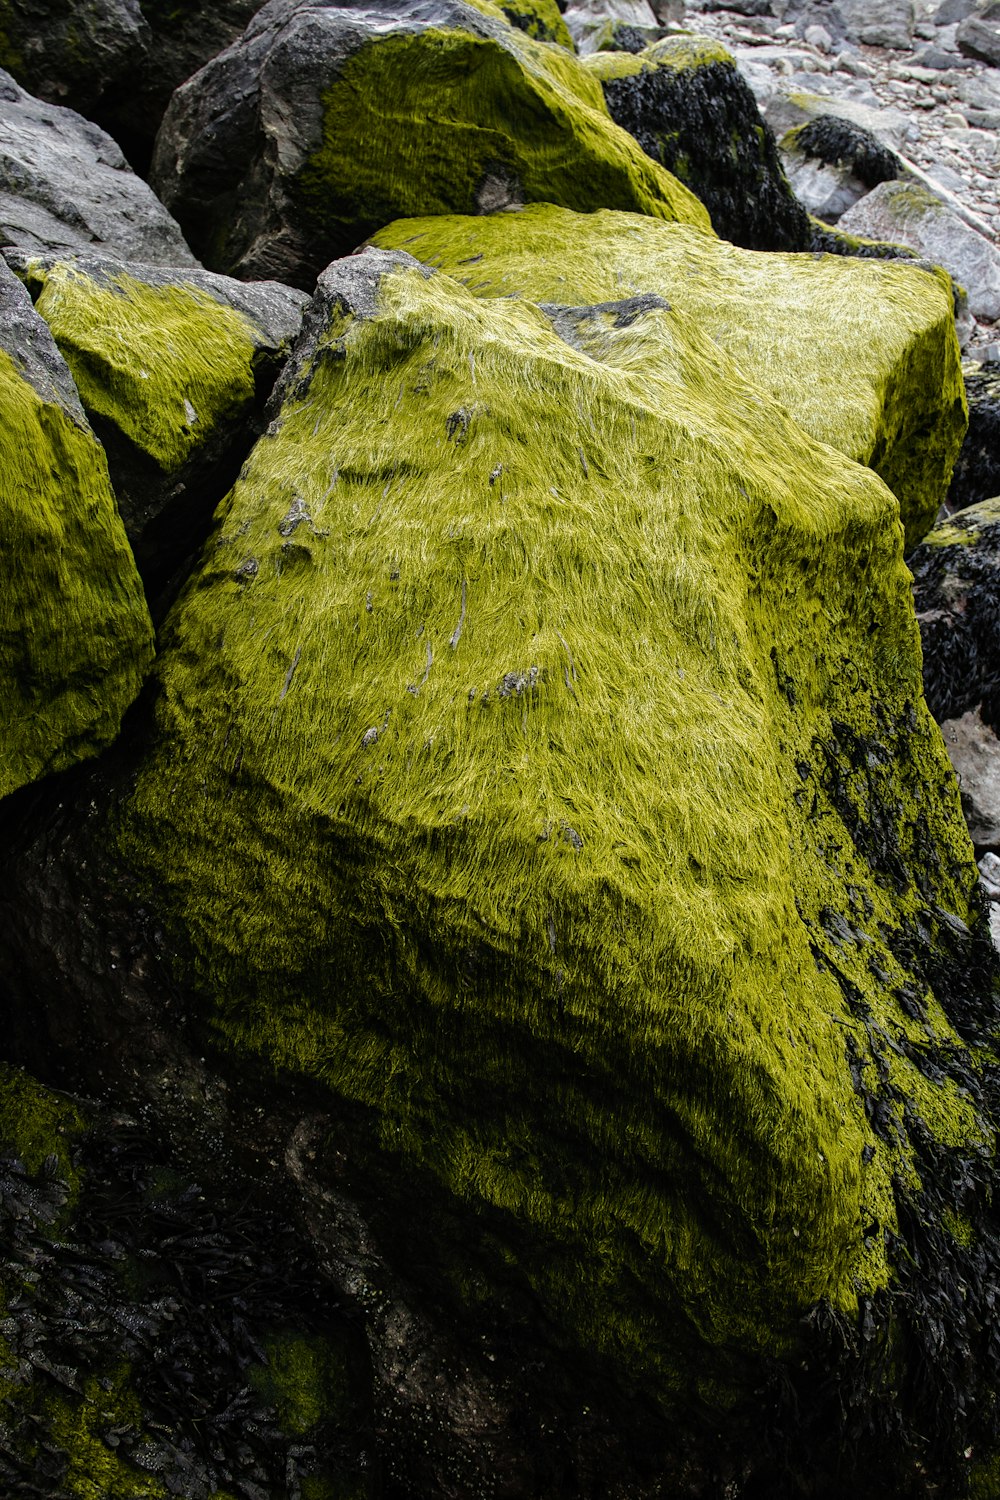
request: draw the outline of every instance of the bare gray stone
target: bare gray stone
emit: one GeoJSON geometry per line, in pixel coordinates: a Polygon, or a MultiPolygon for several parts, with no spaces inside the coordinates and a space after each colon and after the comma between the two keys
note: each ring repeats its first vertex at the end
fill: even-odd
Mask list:
{"type": "Polygon", "coordinates": [[[959,781],[963,810],[972,840],[978,846],[1000,846],[1000,743],[993,729],[984,723],[978,708],[941,725],[943,737],[959,781]]]}

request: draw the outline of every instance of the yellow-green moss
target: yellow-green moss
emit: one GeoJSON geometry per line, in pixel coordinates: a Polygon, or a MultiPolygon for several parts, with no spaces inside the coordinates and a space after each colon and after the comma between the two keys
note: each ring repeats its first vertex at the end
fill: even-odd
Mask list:
{"type": "Polygon", "coordinates": [[[107,1429],[120,1425],[139,1426],[143,1420],[141,1408],[131,1388],[128,1368],[124,1367],[116,1373],[109,1390],[96,1378],[86,1380],[82,1399],[75,1400],[61,1390],[50,1395],[44,1403],[44,1416],[48,1418],[52,1439],[64,1449],[68,1459],[67,1470],[61,1481],[62,1489],[77,1500],[167,1500],[168,1492],[160,1480],[137,1469],[103,1439],[107,1429]]]}
{"type": "Polygon", "coordinates": [[[274,1407],[284,1430],[297,1436],[305,1436],[321,1422],[344,1417],[351,1398],[346,1360],[343,1353],[329,1339],[288,1333],[271,1335],[264,1342],[267,1359],[267,1366],[255,1366],[251,1371],[251,1381],[258,1393],[274,1407]]]}
{"type": "Polygon", "coordinates": [[[926,545],[938,546],[971,545],[978,541],[984,529],[1000,523],[1000,497],[992,497],[953,514],[930,531],[924,539],[926,545]]]}
{"type": "Polygon", "coordinates": [[[250,405],[254,398],[253,360],[256,346],[253,326],[243,314],[178,278],[177,285],[155,286],[122,273],[96,281],[69,263],[44,268],[38,263],[28,268],[25,278],[68,366],[88,414],[110,421],[167,474],[179,468],[216,428],[250,405]]]}
{"type": "MultiPolygon", "coordinates": [[[[875,476],[812,440],[726,357],[699,322],[652,299],[582,320],[511,301],[478,301],[452,281],[407,269],[385,276],[374,319],[337,315],[275,427],[259,442],[221,516],[219,534],[165,631],[157,736],[117,827],[117,850],[140,873],[188,958],[184,977],[204,998],[221,1043],[295,1071],[370,1109],[372,1136],[514,1236],[518,1266],[559,1325],[667,1402],[694,1388],[728,1401],[739,1390],[737,1352],[788,1351],[802,1313],[822,1298],[844,1312],[890,1279],[884,1237],[863,1232],[870,1219],[894,1228],[893,1181],[910,1157],[875,1140],[849,1072],[846,1038],[863,1028],[844,997],[853,993],[887,1032],[902,1024],[897,988],[912,976],[885,934],[904,934],[926,908],[925,877],[942,906],[972,922],[973,860],[944,746],[920,699],[920,653],[894,498],[875,476]],[[863,842],[870,819],[892,835],[885,869],[863,842]],[[865,929],[848,943],[824,926],[831,910],[865,929]],[[918,821],[942,862],[925,876],[918,821]]],[[[921,1033],[929,1044],[961,1045],[941,1011],[921,1033]]]]}
{"type": "MultiPolygon", "coordinates": [[[[572,37],[555,0],[503,0],[496,8],[516,28],[535,40],[559,45],[574,53],[576,49],[572,37]]],[[[470,4],[477,0],[469,0],[470,4]]]]}
{"type": "Polygon", "coordinates": [[[0,774],[0,795],[99,751],[117,734],[123,713],[136,696],[153,653],[152,629],[135,565],[112,494],[103,451],[60,407],[42,400],[7,354],[0,351],[0,774]]]}
{"type": "Polygon", "coordinates": [[[534,205],[515,215],[399,221],[373,237],[375,245],[402,249],[462,280],[479,297],[517,296],[580,305],[647,292],[657,293],[694,318],[761,389],[780,402],[808,433],[880,473],[898,497],[909,549],[930,529],[944,497],[968,421],[947,277],[894,263],[754,252],[694,233],[683,225],[654,224],[632,215],[603,213],[580,216],[546,205],[534,205]]]}
{"type": "Polygon", "coordinates": [[[86,1128],[87,1122],[76,1103],[64,1095],[45,1088],[21,1069],[0,1061],[0,1152],[14,1154],[22,1160],[27,1171],[33,1175],[40,1171],[47,1157],[56,1157],[58,1175],[69,1185],[73,1197],[78,1189],[78,1177],[69,1154],[70,1143],[86,1128]]]}
{"type": "Polygon", "coordinates": [[[487,180],[515,183],[512,196],[558,203],[584,211],[611,206],[710,229],[707,211],[685,187],[646,156],[635,140],[610,120],[599,83],[575,57],[511,29],[505,41],[432,28],[380,37],[352,56],[324,95],[323,141],[298,178],[297,193],[311,220],[343,250],[401,213],[476,212],[487,180]]]}

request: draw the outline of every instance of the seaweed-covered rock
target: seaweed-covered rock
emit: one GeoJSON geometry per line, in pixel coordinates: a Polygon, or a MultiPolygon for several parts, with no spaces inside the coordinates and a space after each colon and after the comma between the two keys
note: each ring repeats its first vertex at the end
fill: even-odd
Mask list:
{"type": "Polygon", "coordinates": [[[968,431],[957,461],[948,494],[947,504],[950,511],[959,511],[1000,494],[1000,364],[988,362],[981,365],[973,364],[966,369],[965,383],[969,412],[968,431]]]}
{"type": "Polygon", "coordinates": [[[233,480],[254,436],[257,419],[293,337],[299,332],[305,294],[275,283],[248,284],[194,269],[171,270],[97,257],[77,256],[67,260],[8,253],[8,261],[26,283],[72,374],[86,413],[103,443],[118,504],[141,573],[151,598],[179,564],[204,541],[212,511],[233,480]]]}
{"type": "Polygon", "coordinates": [[[709,227],[707,213],[689,191],[649,159],[607,116],[599,85],[575,57],[517,31],[488,1],[444,0],[418,6],[386,0],[360,7],[292,0],[270,0],[237,43],[208,65],[174,95],[157,143],[153,179],[210,266],[245,277],[271,277],[306,286],[333,255],[351,250],[367,235],[402,212],[484,212],[538,198],[582,209],[613,206],[709,227]]]}
{"type": "Polygon", "coordinates": [[[498,0],[499,7],[512,25],[536,40],[555,43],[575,52],[575,44],[556,0],[498,0]]]}
{"type": "Polygon", "coordinates": [[[811,243],[809,219],[785,178],[774,140],[761,118],[753,94],[726,49],[713,40],[680,36],[663,39],[633,57],[599,53],[587,59],[588,68],[599,78],[612,118],[636,137],[645,152],[685,183],[707,207],[715,231],[726,239],[751,249],[803,250],[811,243]]]}
{"type": "Polygon", "coordinates": [[[1000,249],[966,223],[941,200],[923,186],[909,181],[885,181],[854,205],[839,221],[840,229],[879,240],[900,242],[913,246],[919,254],[942,265],[967,292],[969,309],[975,317],[990,321],[1000,318],[1000,249]]]}
{"type": "Polygon", "coordinates": [[[793,191],[809,211],[824,220],[835,221],[864,195],[882,182],[902,176],[902,165],[896,154],[869,131],[842,117],[826,115],[817,117],[785,134],[780,143],[781,159],[793,191]]]}
{"type": "Polygon", "coordinates": [[[642,47],[659,34],[658,17],[648,0],[579,0],[569,5],[565,12],[566,23],[581,55],[586,55],[596,50],[613,35],[620,32],[624,38],[630,33],[641,40],[642,47]]]}
{"type": "Polygon", "coordinates": [[[222,1496],[373,1496],[363,1350],[296,1230],[282,1217],[232,1193],[232,1202],[198,1185],[130,1120],[43,1087],[24,1072],[0,1063],[0,1403],[3,1411],[0,1475],[4,1496],[70,1495],[81,1500],[220,1500],[222,1496]]]}
{"type": "MultiPolygon", "coordinates": [[[[919,1465],[947,1484],[972,1442],[990,1451],[996,1369],[986,1310],[998,1292],[990,1166],[994,1126],[988,1082],[996,980],[955,784],[920,693],[920,653],[894,498],[876,476],[811,440],[687,317],[653,294],[585,308],[480,299],[400,254],[370,252],[330,267],[275,397],[275,416],[220,515],[217,536],[165,628],[155,728],[112,805],[91,810],[96,847],[78,871],[116,932],[122,900],[134,902],[132,939],[157,943],[163,983],[207,1024],[237,1077],[276,1069],[364,1127],[381,1196],[428,1184],[405,1224],[408,1239],[443,1193],[453,1232],[420,1250],[466,1308],[523,1340],[504,1310],[529,1292],[547,1356],[513,1364],[530,1388],[603,1364],[640,1410],[668,1412],[677,1437],[766,1480],[831,1464],[839,1483],[905,1486],[919,1465]],[[837,1400],[803,1411],[801,1382],[837,1400]],[[742,1411],[720,1438],[718,1412],[742,1411]],[[938,1305],[956,1280],[967,1296],[938,1305]]],[[[68,1023],[92,1027],[114,1013],[119,979],[72,964],[77,927],[33,955],[10,936],[38,919],[24,865],[4,886],[5,979],[18,994],[58,951],[70,985],[93,986],[86,1018],[62,995],[68,1023]]],[[[312,1172],[338,1173],[338,1133],[320,1122],[312,1172]]]]}
{"type": "Polygon", "coordinates": [[[107,249],[120,256],[162,264],[191,265],[196,264],[178,226],[144,181],[133,173],[116,143],[102,130],[69,109],[38,101],[19,86],[9,74],[0,71],[0,243],[39,252],[107,249]]]}
{"type": "Polygon", "coordinates": [[[40,777],[98,752],[117,734],[123,714],[137,694],[152,657],[152,630],[140,582],[110,486],[104,453],[88,425],[67,368],[23,287],[0,261],[0,428],[3,458],[0,467],[0,797],[40,777]]]}
{"type": "Polygon", "coordinates": [[[956,513],[939,523],[909,559],[913,574],[916,605],[923,640],[925,692],[930,709],[939,722],[957,718],[981,705],[986,723],[1000,727],[1000,499],[994,498],[956,513]]]}
{"type": "Polygon", "coordinates": [[[898,496],[908,546],[913,546],[935,521],[965,429],[964,395],[949,292],[943,274],[883,262],[751,253],[676,226],[663,226],[629,215],[609,213],[581,216],[541,205],[504,217],[403,221],[379,233],[376,244],[405,250],[461,279],[480,297],[521,295],[536,301],[595,302],[623,295],[656,294],[693,318],[731,356],[750,379],[780,402],[809,434],[876,470],[898,496]]]}

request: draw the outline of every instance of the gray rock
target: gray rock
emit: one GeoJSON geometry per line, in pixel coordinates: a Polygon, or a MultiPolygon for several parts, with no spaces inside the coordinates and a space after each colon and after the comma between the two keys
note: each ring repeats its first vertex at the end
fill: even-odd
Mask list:
{"type": "Polygon", "coordinates": [[[260,429],[264,404],[302,322],[306,294],[275,283],[243,283],[200,270],[173,270],[97,256],[39,257],[7,251],[7,259],[30,292],[76,382],[87,414],[104,447],[119,509],[149,598],[155,601],[181,565],[203,542],[215,507],[236,478],[240,466],[260,429]]]}
{"type": "Polygon", "coordinates": [[[908,50],[912,43],[915,20],[914,0],[837,0],[847,35],[854,40],[869,45],[908,50]]]}
{"type": "Polygon", "coordinates": [[[978,0],[943,0],[933,15],[933,19],[936,25],[940,27],[951,25],[964,20],[975,12],[978,0]]]}
{"type": "Polygon", "coordinates": [[[0,243],[39,252],[107,249],[126,257],[167,265],[196,265],[179,227],[145,182],[133,173],[116,143],[106,133],[73,111],[39,101],[22,89],[9,74],[0,71],[0,243]]]}
{"type": "Polygon", "coordinates": [[[659,35],[659,22],[648,0],[579,0],[568,7],[563,15],[580,55],[586,55],[602,48],[601,37],[609,23],[634,30],[643,37],[642,46],[659,35]]]}
{"type": "Polygon", "coordinates": [[[878,184],[902,175],[902,167],[898,158],[869,132],[847,120],[833,115],[819,117],[785,135],[780,144],[783,163],[790,182],[797,195],[809,211],[825,221],[834,222],[878,184]]]}
{"type": "Polygon", "coordinates": [[[990,5],[982,14],[970,16],[959,25],[956,38],[959,50],[967,56],[994,66],[1000,66],[1000,5],[990,5]]]}
{"type": "Polygon", "coordinates": [[[975,317],[991,322],[1000,317],[1000,250],[927,189],[911,182],[884,182],[851,208],[841,219],[839,227],[853,234],[876,240],[909,245],[922,256],[945,267],[967,291],[969,309],[975,317]]]}
{"type": "Polygon", "coordinates": [[[980,711],[976,709],[941,725],[944,741],[959,782],[963,810],[973,843],[978,847],[1000,846],[1000,742],[993,728],[983,722],[980,711]]]}
{"type": "Polygon", "coordinates": [[[150,30],[137,0],[15,0],[7,0],[3,7],[3,29],[0,33],[0,66],[8,69],[26,89],[50,102],[66,104],[88,113],[109,89],[119,85],[145,54],[150,30]]]}
{"type": "Polygon", "coordinates": [[[907,141],[919,137],[919,129],[908,114],[894,107],[878,108],[859,102],[840,93],[811,93],[795,87],[793,79],[775,91],[762,107],[765,119],[780,140],[791,129],[823,116],[833,116],[847,120],[869,132],[881,143],[895,150],[903,148],[907,141]]]}

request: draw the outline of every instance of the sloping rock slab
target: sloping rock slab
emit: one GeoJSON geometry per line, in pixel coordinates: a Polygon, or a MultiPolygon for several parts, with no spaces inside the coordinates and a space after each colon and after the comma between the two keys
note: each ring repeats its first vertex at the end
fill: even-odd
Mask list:
{"type": "Polygon", "coordinates": [[[355,7],[301,0],[270,0],[236,43],[176,92],[158,139],[152,179],[210,267],[244,277],[274,278],[311,288],[315,275],[332,256],[351,250],[376,229],[403,213],[483,212],[528,200],[552,201],[583,210],[611,206],[710,227],[702,205],[609,120],[598,83],[577,59],[510,26],[499,10],[448,0],[408,6],[391,0],[355,7]]]}
{"type": "Polygon", "coordinates": [[[923,642],[925,694],[931,711],[940,722],[958,718],[981,705],[986,723],[1000,725],[1000,497],[955,513],[937,526],[909,559],[914,578],[914,593],[923,642]]]}
{"type": "MultiPolygon", "coordinates": [[[[166,625],[154,732],[102,823],[86,879],[136,903],[135,935],[159,933],[159,968],[212,1030],[237,1077],[260,1060],[363,1119],[372,1154],[396,1161],[400,1189],[422,1176],[453,1203],[452,1227],[431,1253],[440,1275],[477,1314],[528,1287],[562,1346],[544,1380],[595,1356],[689,1428],[693,1412],[754,1400],[777,1358],[795,1374],[825,1327],[859,1363],[839,1372],[873,1419],[876,1442],[847,1447],[888,1482],[913,1456],[947,1474],[971,1440],[988,1442],[971,1395],[947,1408],[928,1346],[975,1350],[961,1366],[965,1386],[995,1381],[984,1308],[998,1278],[986,1225],[993,1126],[979,1071],[997,981],[956,788],[920,691],[920,654],[894,499],[876,476],[807,438],[689,319],[652,294],[588,308],[481,300],[402,255],[370,251],[325,271],[303,340],[275,391],[275,420],[243,469],[200,570],[166,625]],[[968,1298],[928,1323],[939,1274],[965,1281],[968,1298]],[[900,1414],[901,1369],[912,1359],[926,1383],[900,1414]],[[891,1391],[863,1350],[870,1337],[881,1369],[890,1340],[891,1391]],[[964,1228],[949,1230],[960,1189],[964,1228]]],[[[13,986],[58,958],[90,988],[87,1009],[60,999],[65,1021],[114,1012],[120,979],[73,966],[74,924],[25,968],[6,956],[13,986]]],[[[318,1129],[312,1173],[336,1169],[338,1133],[318,1129]]],[[[30,883],[8,883],[7,909],[31,913],[30,883]]],[[[795,1429],[814,1464],[815,1409],[795,1429]]],[[[759,1424],[740,1461],[766,1466],[759,1424]]]]}
{"type": "Polygon", "coordinates": [[[145,182],[133,173],[112,137],[71,110],[39,101],[22,89],[9,74],[0,71],[0,243],[38,252],[83,250],[90,253],[105,247],[122,257],[169,265],[196,265],[178,226],[145,182]]]}
{"type": "Polygon", "coordinates": [[[762,121],[751,89],[738,71],[734,59],[719,43],[704,38],[676,37],[663,39],[632,57],[599,52],[588,60],[588,67],[600,79],[611,118],[634,135],[648,155],[683,181],[707,207],[715,230],[721,237],[751,249],[801,250],[810,246],[811,230],[807,214],[788,185],[771,132],[762,121]]]}
{"type": "Polygon", "coordinates": [[[911,245],[923,256],[942,265],[967,292],[969,309],[975,317],[990,321],[1000,318],[1000,249],[974,230],[932,193],[918,184],[900,181],[885,181],[855,205],[838,221],[842,230],[874,239],[911,245]]]}
{"type": "Polygon", "coordinates": [[[0,796],[96,753],[116,736],[123,714],[137,694],[153,654],[152,631],[135,565],[114,500],[103,451],[89,428],[67,368],[23,287],[0,261],[0,403],[3,461],[0,465],[0,796]]]}
{"type": "Polygon", "coordinates": [[[28,287],[70,369],[86,411],[104,445],[117,500],[138,565],[151,596],[204,539],[212,511],[231,484],[250,445],[260,413],[301,321],[306,295],[275,283],[244,283],[195,269],[175,271],[100,257],[76,256],[68,260],[8,252],[7,259],[28,287]]]}
{"type": "Polygon", "coordinates": [[[906,266],[832,257],[802,257],[748,252],[684,229],[613,213],[580,216],[541,206],[497,218],[403,221],[376,236],[376,244],[405,250],[461,279],[480,297],[520,295],[536,301],[595,302],[616,296],[654,293],[696,320],[758,386],[780,402],[809,434],[876,469],[898,496],[908,546],[914,546],[936,519],[965,429],[963,386],[946,277],[906,266]]]}

